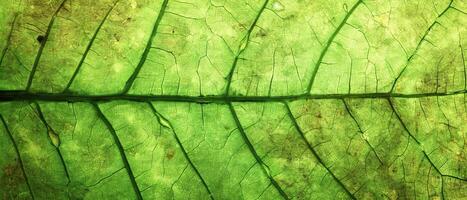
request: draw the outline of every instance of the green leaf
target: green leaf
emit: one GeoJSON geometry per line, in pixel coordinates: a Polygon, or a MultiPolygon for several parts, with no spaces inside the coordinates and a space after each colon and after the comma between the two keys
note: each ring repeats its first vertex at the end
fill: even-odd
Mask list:
{"type": "Polygon", "coordinates": [[[467,29],[466,2],[461,0],[395,1],[373,0],[301,1],[271,0],[220,1],[128,0],[74,1],[70,0],[30,1],[3,0],[0,10],[0,198],[5,199],[467,199],[467,165],[465,141],[467,130],[467,71],[465,57],[467,29]]]}

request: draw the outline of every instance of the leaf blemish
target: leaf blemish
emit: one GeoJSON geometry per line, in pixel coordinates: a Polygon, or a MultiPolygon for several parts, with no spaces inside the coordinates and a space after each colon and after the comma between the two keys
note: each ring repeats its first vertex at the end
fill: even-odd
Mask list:
{"type": "Polygon", "coordinates": [[[43,43],[45,39],[45,36],[44,35],[41,35],[37,36],[36,40],[40,43],[43,43]]]}

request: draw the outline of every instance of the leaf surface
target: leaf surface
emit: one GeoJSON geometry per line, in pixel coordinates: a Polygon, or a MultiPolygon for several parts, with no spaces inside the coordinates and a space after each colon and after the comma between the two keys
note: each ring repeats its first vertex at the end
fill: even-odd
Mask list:
{"type": "Polygon", "coordinates": [[[95,1],[41,0],[22,1],[5,0],[0,7],[0,160],[0,198],[6,199],[467,199],[466,139],[467,122],[466,13],[467,5],[463,0],[423,1],[345,0],[325,1],[246,0],[242,1],[110,0],[95,1]]]}

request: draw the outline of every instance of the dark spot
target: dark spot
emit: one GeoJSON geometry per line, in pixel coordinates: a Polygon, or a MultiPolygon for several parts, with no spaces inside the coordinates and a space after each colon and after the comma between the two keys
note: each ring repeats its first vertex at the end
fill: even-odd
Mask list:
{"type": "Polygon", "coordinates": [[[45,40],[45,36],[44,35],[40,35],[36,38],[39,43],[43,43],[45,40]]]}
{"type": "Polygon", "coordinates": [[[268,36],[267,35],[266,31],[265,31],[261,29],[256,35],[262,37],[268,36]]]}
{"type": "Polygon", "coordinates": [[[166,154],[167,159],[171,160],[174,156],[175,155],[175,151],[171,149],[169,149],[166,154]]]}
{"type": "Polygon", "coordinates": [[[318,118],[322,118],[321,112],[318,111],[315,116],[318,118]]]}
{"type": "Polygon", "coordinates": [[[293,14],[290,15],[285,17],[285,20],[289,20],[295,18],[295,15],[293,14]]]}
{"type": "Polygon", "coordinates": [[[120,36],[116,34],[113,35],[116,41],[120,41],[120,36]]]}
{"type": "Polygon", "coordinates": [[[3,173],[7,176],[11,178],[14,174],[16,174],[17,169],[19,169],[19,166],[15,164],[16,165],[8,164],[10,165],[6,165],[3,170],[3,173]]]}

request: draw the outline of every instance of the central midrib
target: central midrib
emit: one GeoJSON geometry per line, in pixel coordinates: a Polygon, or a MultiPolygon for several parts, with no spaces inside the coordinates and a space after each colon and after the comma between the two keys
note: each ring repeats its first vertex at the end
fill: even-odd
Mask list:
{"type": "Polygon", "coordinates": [[[392,93],[377,93],[333,94],[305,94],[281,96],[229,96],[219,95],[205,96],[171,95],[147,95],[125,94],[93,95],[72,94],[64,93],[38,93],[22,91],[0,91],[0,101],[26,101],[30,100],[47,101],[82,102],[89,102],[108,101],[121,100],[147,102],[148,101],[163,101],[184,102],[207,103],[249,102],[277,102],[312,99],[345,99],[349,98],[360,99],[365,98],[372,99],[381,98],[385,99],[390,98],[417,98],[455,95],[466,94],[467,90],[456,91],[443,93],[424,93],[414,94],[392,93]]]}

